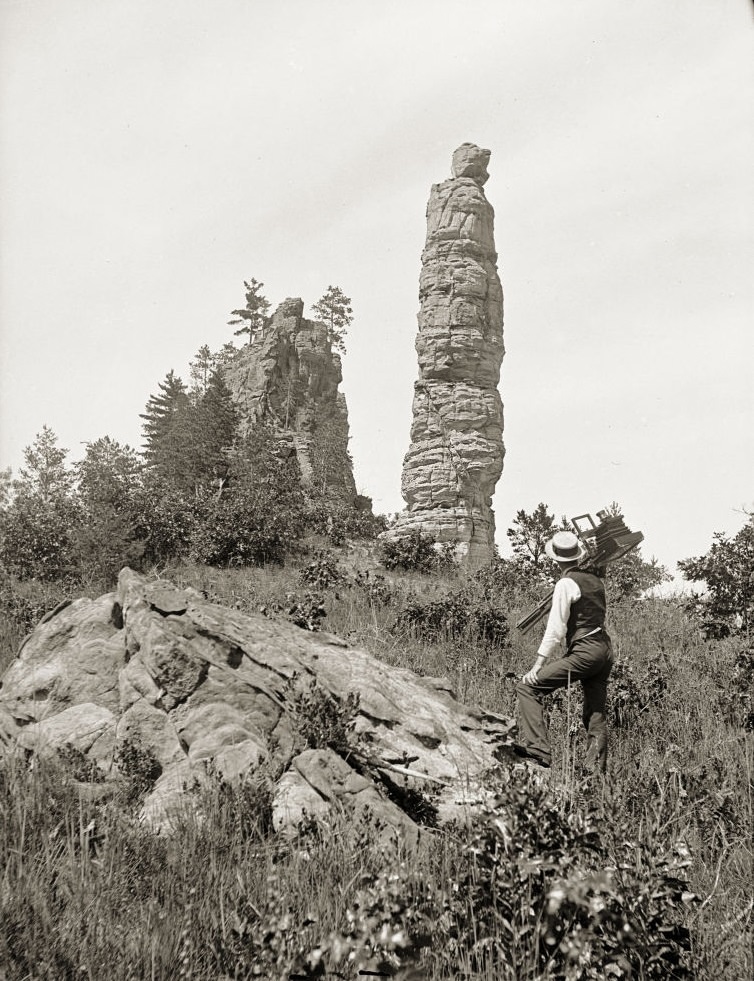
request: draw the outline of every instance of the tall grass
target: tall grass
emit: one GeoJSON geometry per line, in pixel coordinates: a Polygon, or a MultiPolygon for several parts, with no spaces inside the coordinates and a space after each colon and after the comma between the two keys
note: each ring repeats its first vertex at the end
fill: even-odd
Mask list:
{"type": "MultiPolygon", "coordinates": [[[[612,690],[609,778],[598,786],[586,783],[579,768],[583,753],[579,689],[552,699],[549,718],[555,760],[548,776],[503,773],[491,811],[476,824],[426,832],[415,850],[386,845],[380,828],[337,814],[289,841],[271,833],[269,785],[263,774],[236,788],[211,778],[201,791],[203,820],[188,814],[181,830],[168,840],[145,832],[127,793],[97,798],[64,761],[34,764],[8,757],[0,767],[0,977],[15,979],[136,979],[289,977],[318,948],[328,969],[349,970],[346,959],[390,922],[415,937],[415,950],[404,948],[404,960],[424,963],[428,978],[590,978],[598,949],[611,958],[614,977],[679,977],[740,980],[752,977],[752,735],[745,730],[734,667],[741,641],[705,641],[676,598],[617,603],[610,612],[617,660],[612,690]],[[659,941],[674,930],[669,944],[689,948],[677,964],[656,960],[659,941]],[[542,952],[556,931],[558,944],[571,943],[571,954],[542,952]],[[633,923],[635,946],[620,933],[619,914],[633,923]],[[495,944],[507,944],[509,966],[495,944]]],[[[483,643],[470,632],[427,637],[394,627],[397,612],[410,596],[429,602],[458,587],[461,580],[393,574],[380,596],[364,587],[340,583],[322,590],[328,614],[322,626],[388,662],[427,675],[447,675],[460,698],[508,715],[515,712],[514,678],[530,667],[537,639],[512,634],[501,646],[483,643]]],[[[180,585],[191,585],[225,605],[283,616],[291,594],[305,594],[296,567],[241,570],[180,566],[167,574],[180,585]]],[[[7,660],[18,633],[8,619],[0,628],[0,658],[7,660]]],[[[389,966],[401,945],[385,933],[384,963],[389,966]]],[[[524,611],[526,598],[508,597],[510,623],[524,611]]]]}

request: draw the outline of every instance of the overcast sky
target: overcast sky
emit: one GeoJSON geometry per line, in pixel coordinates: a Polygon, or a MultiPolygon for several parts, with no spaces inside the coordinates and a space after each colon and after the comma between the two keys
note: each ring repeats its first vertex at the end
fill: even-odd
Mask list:
{"type": "Polygon", "coordinates": [[[674,569],[676,560],[708,551],[714,531],[737,532],[754,503],[754,276],[753,17],[749,0],[249,0],[0,0],[0,354],[0,468],[20,466],[23,450],[46,423],[78,460],[86,443],[105,435],[140,448],[140,411],[170,368],[188,379],[188,363],[203,343],[215,350],[232,337],[228,312],[243,304],[243,279],[258,278],[272,304],[301,295],[308,309],[332,283],[352,297],[355,316],[343,365],[357,487],[383,512],[399,511],[402,459],[409,446],[420,263],[429,186],[449,176],[452,151],[465,140],[491,149],[487,196],[495,210],[499,269],[504,290],[506,352],[500,386],[505,409],[506,465],[495,496],[499,544],[518,509],[532,510],[540,501],[569,516],[621,502],[628,525],[645,533],[645,552],[674,569]]]}

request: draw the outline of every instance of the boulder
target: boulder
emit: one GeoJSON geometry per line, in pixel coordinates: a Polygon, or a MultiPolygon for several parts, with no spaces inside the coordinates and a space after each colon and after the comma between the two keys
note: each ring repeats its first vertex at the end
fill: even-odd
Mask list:
{"type": "Polygon", "coordinates": [[[289,623],[212,604],[195,591],[149,580],[124,568],[115,594],[69,604],[37,627],[0,683],[0,751],[43,752],[71,744],[110,774],[119,772],[119,748],[127,739],[136,742],[158,762],[161,773],[144,803],[142,819],[156,829],[169,830],[193,803],[192,790],[211,768],[230,781],[246,779],[264,764],[266,773],[275,774],[273,822],[280,831],[332,810],[350,813],[370,811],[389,831],[415,837],[416,825],[408,801],[419,790],[441,820],[459,816],[483,793],[485,774],[513,756],[505,741],[513,725],[507,718],[456,701],[444,679],[422,678],[410,670],[393,667],[329,634],[308,632],[289,623]],[[340,706],[342,732],[337,739],[328,734],[310,705],[315,697],[340,706]]]}

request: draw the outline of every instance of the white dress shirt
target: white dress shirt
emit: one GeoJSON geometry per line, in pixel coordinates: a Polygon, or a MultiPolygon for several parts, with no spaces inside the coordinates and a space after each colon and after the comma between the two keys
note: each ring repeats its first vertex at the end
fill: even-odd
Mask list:
{"type": "MultiPolygon", "coordinates": [[[[544,635],[537,654],[548,659],[556,651],[566,636],[568,622],[571,606],[581,598],[581,591],[575,580],[567,576],[558,580],[554,590],[551,607],[544,635]]],[[[598,631],[600,627],[595,627],[587,636],[598,631]]]]}

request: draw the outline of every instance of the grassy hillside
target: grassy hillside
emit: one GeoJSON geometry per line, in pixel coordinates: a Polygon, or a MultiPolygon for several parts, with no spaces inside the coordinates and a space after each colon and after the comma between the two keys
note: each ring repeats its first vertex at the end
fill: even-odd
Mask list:
{"type": "MultiPolygon", "coordinates": [[[[752,737],[745,727],[750,708],[752,653],[741,637],[706,641],[677,598],[614,601],[609,616],[618,661],[611,684],[611,757],[608,780],[590,787],[581,778],[580,690],[553,699],[550,717],[555,763],[545,777],[520,768],[489,775],[494,796],[470,825],[426,830],[416,851],[385,843],[382,829],[337,818],[309,827],[294,841],[280,840],[270,830],[270,800],[263,772],[236,788],[215,779],[201,791],[208,820],[190,819],[170,841],[147,833],[137,824],[138,802],[150,780],[149,761],[134,756],[124,762],[129,781],[115,796],[106,795],[76,755],[43,766],[8,760],[0,766],[0,979],[210,979],[356,977],[359,969],[439,979],[650,978],[749,979],[752,975],[752,737]]],[[[204,590],[213,601],[331,631],[391,664],[450,678],[459,698],[511,715],[515,712],[514,680],[530,667],[540,630],[523,639],[512,626],[531,601],[531,595],[504,585],[471,583],[451,569],[431,575],[380,571],[365,550],[328,553],[283,567],[221,570],[202,566],[176,565],[164,577],[204,590]]],[[[7,665],[27,623],[56,601],[58,587],[20,588],[5,591],[0,629],[0,670],[7,665]]]]}

